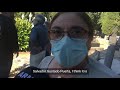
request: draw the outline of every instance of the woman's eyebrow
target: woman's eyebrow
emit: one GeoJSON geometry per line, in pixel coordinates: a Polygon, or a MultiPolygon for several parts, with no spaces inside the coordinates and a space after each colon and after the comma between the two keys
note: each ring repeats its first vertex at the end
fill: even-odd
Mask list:
{"type": "Polygon", "coordinates": [[[89,31],[80,26],[72,26],[71,29],[81,29],[87,31],[89,31]]]}
{"type": "Polygon", "coordinates": [[[58,26],[55,26],[50,29],[62,29],[62,28],[58,26]]]}

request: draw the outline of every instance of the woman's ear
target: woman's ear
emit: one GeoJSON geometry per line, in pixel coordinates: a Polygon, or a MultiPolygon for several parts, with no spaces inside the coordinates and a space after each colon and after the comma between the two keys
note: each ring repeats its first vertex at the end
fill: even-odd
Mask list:
{"type": "Polygon", "coordinates": [[[91,43],[93,39],[94,38],[90,37],[89,38],[87,42],[88,51],[89,50],[90,50],[91,47],[91,43]]]}

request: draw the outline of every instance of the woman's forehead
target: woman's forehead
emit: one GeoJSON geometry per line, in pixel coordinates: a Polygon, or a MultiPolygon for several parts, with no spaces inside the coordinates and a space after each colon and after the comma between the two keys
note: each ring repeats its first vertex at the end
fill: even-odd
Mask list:
{"type": "Polygon", "coordinates": [[[85,20],[84,22],[82,18],[79,17],[81,16],[78,16],[74,13],[65,13],[63,14],[62,14],[56,18],[52,24],[51,28],[54,27],[59,26],[57,27],[65,28],[69,28],[75,26],[79,26],[87,30],[88,30],[88,27],[86,23],[85,24],[85,20]]]}

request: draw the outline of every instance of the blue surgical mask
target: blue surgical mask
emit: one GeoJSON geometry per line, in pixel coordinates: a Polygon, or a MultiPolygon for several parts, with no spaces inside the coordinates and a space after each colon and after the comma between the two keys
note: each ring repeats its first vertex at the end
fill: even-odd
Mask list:
{"type": "Polygon", "coordinates": [[[86,44],[87,40],[85,39],[73,39],[72,37],[72,39],[67,36],[64,36],[61,40],[57,41],[53,40],[51,40],[52,48],[52,50],[51,48],[52,53],[59,64],[63,67],[67,68],[71,67],[76,66],[82,62],[84,60],[88,53],[88,50],[86,44]]]}

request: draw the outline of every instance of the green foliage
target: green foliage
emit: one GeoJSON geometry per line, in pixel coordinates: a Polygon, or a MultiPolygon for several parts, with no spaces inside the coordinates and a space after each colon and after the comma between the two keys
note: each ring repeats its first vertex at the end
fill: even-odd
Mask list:
{"type": "Polygon", "coordinates": [[[18,30],[18,42],[20,49],[19,47],[20,51],[27,51],[29,46],[29,37],[31,30],[31,26],[32,26],[30,22],[27,21],[29,20],[19,18],[15,18],[16,22],[16,27],[18,30]]]}
{"type": "Polygon", "coordinates": [[[33,17],[32,15],[32,19],[35,15],[36,14],[41,14],[45,16],[48,20],[48,21],[52,21],[51,20],[53,17],[57,12],[16,12],[15,15],[15,17],[22,18],[22,15],[24,15],[24,18],[27,19],[29,18],[29,14],[32,13],[33,17]]]}
{"type": "Polygon", "coordinates": [[[16,12],[15,15],[15,17],[21,18],[22,14],[25,14],[25,12],[16,12]]]}
{"type": "Polygon", "coordinates": [[[95,31],[95,32],[99,32],[100,35],[101,33],[101,23],[100,25],[99,21],[101,14],[101,12],[87,12],[87,13],[91,19],[92,20],[95,31]]]}
{"type": "Polygon", "coordinates": [[[35,14],[35,12],[17,12],[15,14],[15,17],[20,18],[22,18],[22,15],[24,15],[24,19],[29,19],[29,14],[31,13],[32,15],[32,20],[35,14]]]}
{"type": "MultiPolygon", "coordinates": [[[[120,29],[120,12],[104,12],[101,14],[100,22],[102,26],[102,31],[104,34],[110,35],[112,33],[116,30],[114,29],[115,27],[119,27],[117,28],[118,31],[120,29]]],[[[119,32],[119,31],[118,32],[119,32]]]]}

